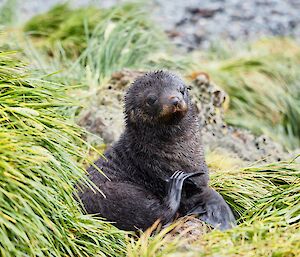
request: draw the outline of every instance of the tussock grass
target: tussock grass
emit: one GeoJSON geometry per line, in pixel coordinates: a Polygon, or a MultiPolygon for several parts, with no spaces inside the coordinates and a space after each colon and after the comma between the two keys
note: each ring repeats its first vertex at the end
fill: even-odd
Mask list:
{"type": "Polygon", "coordinates": [[[94,85],[99,88],[109,79],[111,74],[124,68],[147,69],[156,69],[169,68],[177,70],[185,70],[192,66],[190,58],[183,58],[174,53],[174,49],[168,41],[162,30],[150,20],[147,11],[142,4],[136,3],[130,3],[106,9],[98,9],[90,7],[71,10],[67,5],[58,5],[47,13],[34,17],[25,25],[24,29],[33,39],[30,43],[24,46],[26,54],[35,64],[38,69],[55,71],[59,70],[63,71],[60,76],[64,83],[80,82],[84,85],[94,85]],[[47,58],[43,50],[36,50],[41,46],[49,53],[51,58],[47,58]]]}
{"type": "Polygon", "coordinates": [[[147,230],[136,237],[127,237],[127,257],[148,257],[181,256],[187,253],[191,254],[195,253],[195,249],[187,246],[191,243],[191,239],[189,238],[189,234],[192,228],[183,228],[184,224],[188,219],[183,218],[178,220],[167,227],[163,228],[159,225],[158,221],[156,222],[149,228],[147,230]]]}
{"type": "Polygon", "coordinates": [[[72,12],[66,3],[64,4],[56,5],[46,13],[44,14],[37,15],[33,17],[27,22],[25,23],[24,27],[24,31],[32,33],[33,38],[34,37],[49,37],[59,30],[60,26],[64,22],[69,18],[72,13],[72,12]]]}
{"type": "Polygon", "coordinates": [[[234,256],[257,257],[273,256],[288,257],[295,257],[300,255],[300,227],[299,223],[286,226],[286,224],[279,223],[275,220],[274,222],[262,221],[254,221],[251,223],[245,223],[231,230],[225,232],[215,231],[207,234],[194,243],[201,246],[201,250],[196,254],[190,256],[234,256]]]}
{"type": "MultiPolygon", "coordinates": [[[[224,232],[216,230],[199,236],[191,241],[188,240],[190,236],[189,231],[183,231],[178,235],[169,235],[174,227],[167,228],[169,231],[164,230],[157,235],[150,236],[149,231],[153,231],[153,228],[143,234],[136,242],[132,240],[128,243],[127,251],[129,256],[243,256],[252,257],[261,256],[261,257],[270,256],[295,257],[300,255],[300,190],[300,164],[294,161],[276,163],[260,167],[253,167],[228,171],[220,170],[211,174],[211,186],[221,193],[226,199],[234,210],[240,215],[239,225],[232,229],[224,232]]],[[[179,228],[182,224],[179,220],[176,224],[179,228]]]]}
{"type": "Polygon", "coordinates": [[[278,141],[289,149],[293,149],[300,146],[300,132],[299,128],[300,120],[300,85],[299,80],[300,76],[300,72],[298,68],[300,63],[300,48],[297,43],[289,39],[278,39],[274,38],[259,41],[247,47],[240,47],[236,46],[232,49],[224,47],[220,49],[216,48],[202,57],[205,61],[197,66],[210,74],[212,79],[226,91],[230,96],[230,109],[226,114],[227,121],[231,124],[249,129],[257,134],[263,133],[278,141]]]}
{"type": "Polygon", "coordinates": [[[127,254],[128,257],[164,256],[171,253],[176,249],[178,244],[182,238],[179,236],[173,241],[171,240],[172,236],[169,234],[176,225],[175,223],[170,226],[166,228],[162,229],[158,222],[156,222],[148,229],[143,233],[141,233],[139,237],[128,237],[127,254]]]}
{"type": "Polygon", "coordinates": [[[201,236],[193,241],[188,242],[184,239],[190,235],[184,230],[181,235],[181,241],[173,241],[172,237],[166,235],[162,238],[159,237],[162,235],[146,237],[147,233],[144,234],[142,242],[140,239],[137,249],[135,244],[129,244],[128,256],[141,256],[154,257],[158,256],[177,257],[198,257],[211,256],[252,257],[278,256],[283,257],[295,257],[300,255],[300,235],[299,231],[300,227],[299,223],[288,226],[276,222],[272,223],[263,221],[256,221],[251,223],[245,223],[233,229],[223,232],[216,230],[201,236]]]}
{"type": "Polygon", "coordinates": [[[98,24],[95,28],[91,36],[87,42],[87,46],[77,61],[82,65],[90,69],[90,71],[99,83],[101,79],[109,77],[112,72],[120,70],[124,68],[145,67],[146,63],[149,62],[149,56],[163,47],[166,42],[162,34],[153,28],[154,25],[145,19],[145,13],[136,6],[124,14],[122,9],[119,7],[111,9],[98,24]]]}
{"type": "Polygon", "coordinates": [[[300,218],[300,164],[295,161],[291,162],[280,162],[260,167],[254,167],[225,171],[212,172],[211,177],[211,184],[217,191],[221,193],[234,210],[241,216],[241,220],[247,221],[252,220],[265,220],[269,218],[277,218],[287,223],[299,222],[300,218]]]}
{"type": "Polygon", "coordinates": [[[107,9],[98,9],[94,7],[90,7],[74,9],[70,9],[66,3],[62,5],[58,5],[46,13],[34,17],[24,25],[24,31],[29,33],[32,37],[45,39],[41,41],[50,52],[55,51],[55,48],[60,48],[66,55],[77,56],[84,52],[89,52],[84,55],[95,54],[99,57],[104,50],[108,55],[104,56],[100,56],[99,64],[105,61],[107,64],[100,67],[105,68],[116,63],[116,57],[119,63],[121,59],[126,64],[134,62],[135,58],[141,54],[145,53],[145,49],[152,50],[159,45],[163,44],[162,40],[163,35],[153,28],[154,24],[151,23],[142,9],[140,4],[125,4],[107,9]],[[158,39],[160,33],[161,43],[158,39]]]}
{"type": "Polygon", "coordinates": [[[64,50],[71,56],[78,55],[86,46],[86,39],[89,35],[88,31],[85,30],[85,26],[89,28],[91,32],[96,25],[98,20],[100,20],[100,13],[96,8],[90,7],[73,10],[69,8],[68,4],[60,4],[55,6],[46,13],[35,16],[24,25],[24,31],[36,39],[37,42],[51,54],[58,40],[60,42],[64,50]]]}
{"type": "MultiPolygon", "coordinates": [[[[104,221],[82,214],[78,204],[73,198],[74,184],[79,178],[83,178],[84,172],[80,163],[87,151],[85,146],[80,137],[82,132],[70,119],[73,104],[66,95],[67,88],[60,84],[51,83],[37,78],[29,78],[23,63],[17,60],[13,53],[4,52],[0,54],[0,205],[0,256],[91,256],[97,254],[101,256],[119,256],[124,250],[123,233],[104,221]]],[[[84,180],[87,185],[92,186],[88,181],[84,180]]]]}

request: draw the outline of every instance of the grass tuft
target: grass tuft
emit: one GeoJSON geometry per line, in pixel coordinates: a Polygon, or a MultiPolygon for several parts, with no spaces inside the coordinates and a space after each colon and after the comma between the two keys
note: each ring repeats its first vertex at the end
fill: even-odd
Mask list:
{"type": "MultiPolygon", "coordinates": [[[[0,57],[0,207],[0,256],[22,256],[26,255],[39,256],[91,256],[96,254],[108,256],[118,256],[124,252],[124,234],[105,221],[81,214],[79,204],[73,199],[74,185],[85,173],[80,163],[85,156],[87,149],[81,139],[81,130],[70,120],[73,104],[66,95],[68,89],[62,85],[38,79],[30,78],[21,61],[17,60],[12,52],[1,52],[0,57]]],[[[87,185],[92,186],[85,178],[84,180],[87,185]]]]}
{"type": "Polygon", "coordinates": [[[295,161],[291,162],[279,162],[260,167],[254,167],[225,171],[219,171],[211,174],[211,184],[217,191],[221,193],[226,200],[231,206],[241,217],[241,221],[258,220],[265,220],[269,218],[278,218],[287,223],[292,223],[300,221],[300,193],[299,189],[300,181],[300,164],[295,161]]]}
{"type": "MultiPolygon", "coordinates": [[[[300,164],[294,161],[276,163],[260,167],[253,167],[229,171],[219,170],[211,174],[211,186],[221,193],[234,210],[241,216],[238,226],[224,232],[218,230],[214,230],[208,233],[204,228],[204,233],[196,237],[192,236],[189,232],[200,227],[189,227],[189,231],[181,230],[182,232],[178,235],[172,234],[174,227],[172,226],[163,230],[157,234],[151,235],[155,227],[147,231],[135,242],[132,238],[128,243],[127,250],[128,256],[184,256],[188,257],[201,256],[237,256],[254,257],[259,256],[263,257],[268,256],[295,257],[300,255],[300,193],[299,189],[300,181],[300,164]]],[[[179,221],[176,224],[178,230],[183,226],[183,222],[179,221]]]]}
{"type": "Polygon", "coordinates": [[[300,73],[298,68],[300,63],[300,48],[297,43],[289,39],[278,39],[274,38],[259,41],[247,47],[239,47],[236,45],[232,49],[223,47],[220,51],[217,47],[202,56],[204,63],[197,66],[201,69],[210,74],[212,79],[226,91],[230,97],[230,109],[226,114],[227,122],[235,126],[243,127],[250,130],[258,135],[263,133],[278,141],[288,149],[294,149],[300,146],[300,82],[299,84],[300,73]]]}
{"type": "Polygon", "coordinates": [[[26,53],[35,64],[38,69],[50,70],[52,71],[63,70],[63,73],[60,74],[65,83],[76,83],[80,82],[85,85],[95,85],[100,88],[110,76],[114,72],[125,68],[146,69],[158,69],[167,68],[181,70],[185,70],[192,66],[190,59],[179,57],[172,52],[173,48],[160,28],[148,18],[147,12],[142,4],[134,3],[129,3],[123,5],[117,6],[107,9],[98,9],[90,7],[71,10],[67,5],[60,5],[51,10],[47,13],[34,17],[25,25],[24,30],[31,35],[31,43],[24,46],[26,53]],[[63,19],[61,13],[67,12],[63,19]],[[50,56],[45,56],[45,50],[50,56]]]}

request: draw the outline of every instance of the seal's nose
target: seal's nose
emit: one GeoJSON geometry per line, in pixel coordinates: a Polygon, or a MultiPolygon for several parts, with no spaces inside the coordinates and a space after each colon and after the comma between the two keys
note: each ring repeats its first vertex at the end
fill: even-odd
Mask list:
{"type": "Polygon", "coordinates": [[[174,96],[172,97],[170,97],[170,103],[176,107],[178,107],[180,102],[180,99],[178,97],[174,96]]]}

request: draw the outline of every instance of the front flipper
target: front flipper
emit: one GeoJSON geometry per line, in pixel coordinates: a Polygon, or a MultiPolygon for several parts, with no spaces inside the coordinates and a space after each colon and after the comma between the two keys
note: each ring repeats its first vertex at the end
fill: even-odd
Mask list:
{"type": "Polygon", "coordinates": [[[168,179],[168,192],[165,201],[166,205],[171,212],[169,213],[169,217],[170,218],[166,219],[167,223],[171,222],[175,215],[180,205],[182,189],[184,183],[186,179],[197,176],[201,175],[203,173],[198,172],[192,173],[187,173],[177,170],[179,171],[175,171],[173,175],[168,179]]]}
{"type": "Polygon", "coordinates": [[[232,212],[230,208],[225,201],[221,195],[212,189],[207,187],[199,196],[201,199],[201,203],[197,205],[188,212],[188,214],[194,214],[198,215],[199,219],[211,225],[216,228],[223,230],[229,229],[236,225],[236,221],[232,212]]]}

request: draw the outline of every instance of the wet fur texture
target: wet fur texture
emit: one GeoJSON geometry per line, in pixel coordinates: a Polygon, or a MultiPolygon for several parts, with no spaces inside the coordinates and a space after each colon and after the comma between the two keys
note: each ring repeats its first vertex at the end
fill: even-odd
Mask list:
{"type": "Polygon", "coordinates": [[[231,211],[221,196],[216,192],[208,187],[208,169],[205,162],[200,132],[199,122],[183,81],[169,72],[160,71],[149,73],[137,79],[130,87],[125,97],[125,108],[126,124],[125,129],[119,140],[105,153],[106,159],[100,158],[95,163],[106,175],[109,180],[92,166],[88,169],[90,179],[102,190],[106,197],[101,194],[88,189],[79,194],[82,201],[88,213],[97,213],[111,221],[116,222],[116,226],[124,230],[146,229],[158,219],[164,224],[172,220],[173,214],[166,202],[168,180],[177,169],[186,173],[203,172],[201,176],[191,178],[184,183],[180,205],[177,212],[180,217],[190,213],[197,214],[201,218],[214,226],[218,225],[222,228],[229,228],[234,221],[231,211]],[[170,91],[175,94],[184,89],[182,98],[188,109],[185,115],[178,114],[162,119],[160,113],[165,110],[162,103],[158,103],[156,107],[148,108],[145,99],[149,94],[163,94],[168,95],[170,91]],[[211,219],[215,214],[219,217],[211,219]]]}

